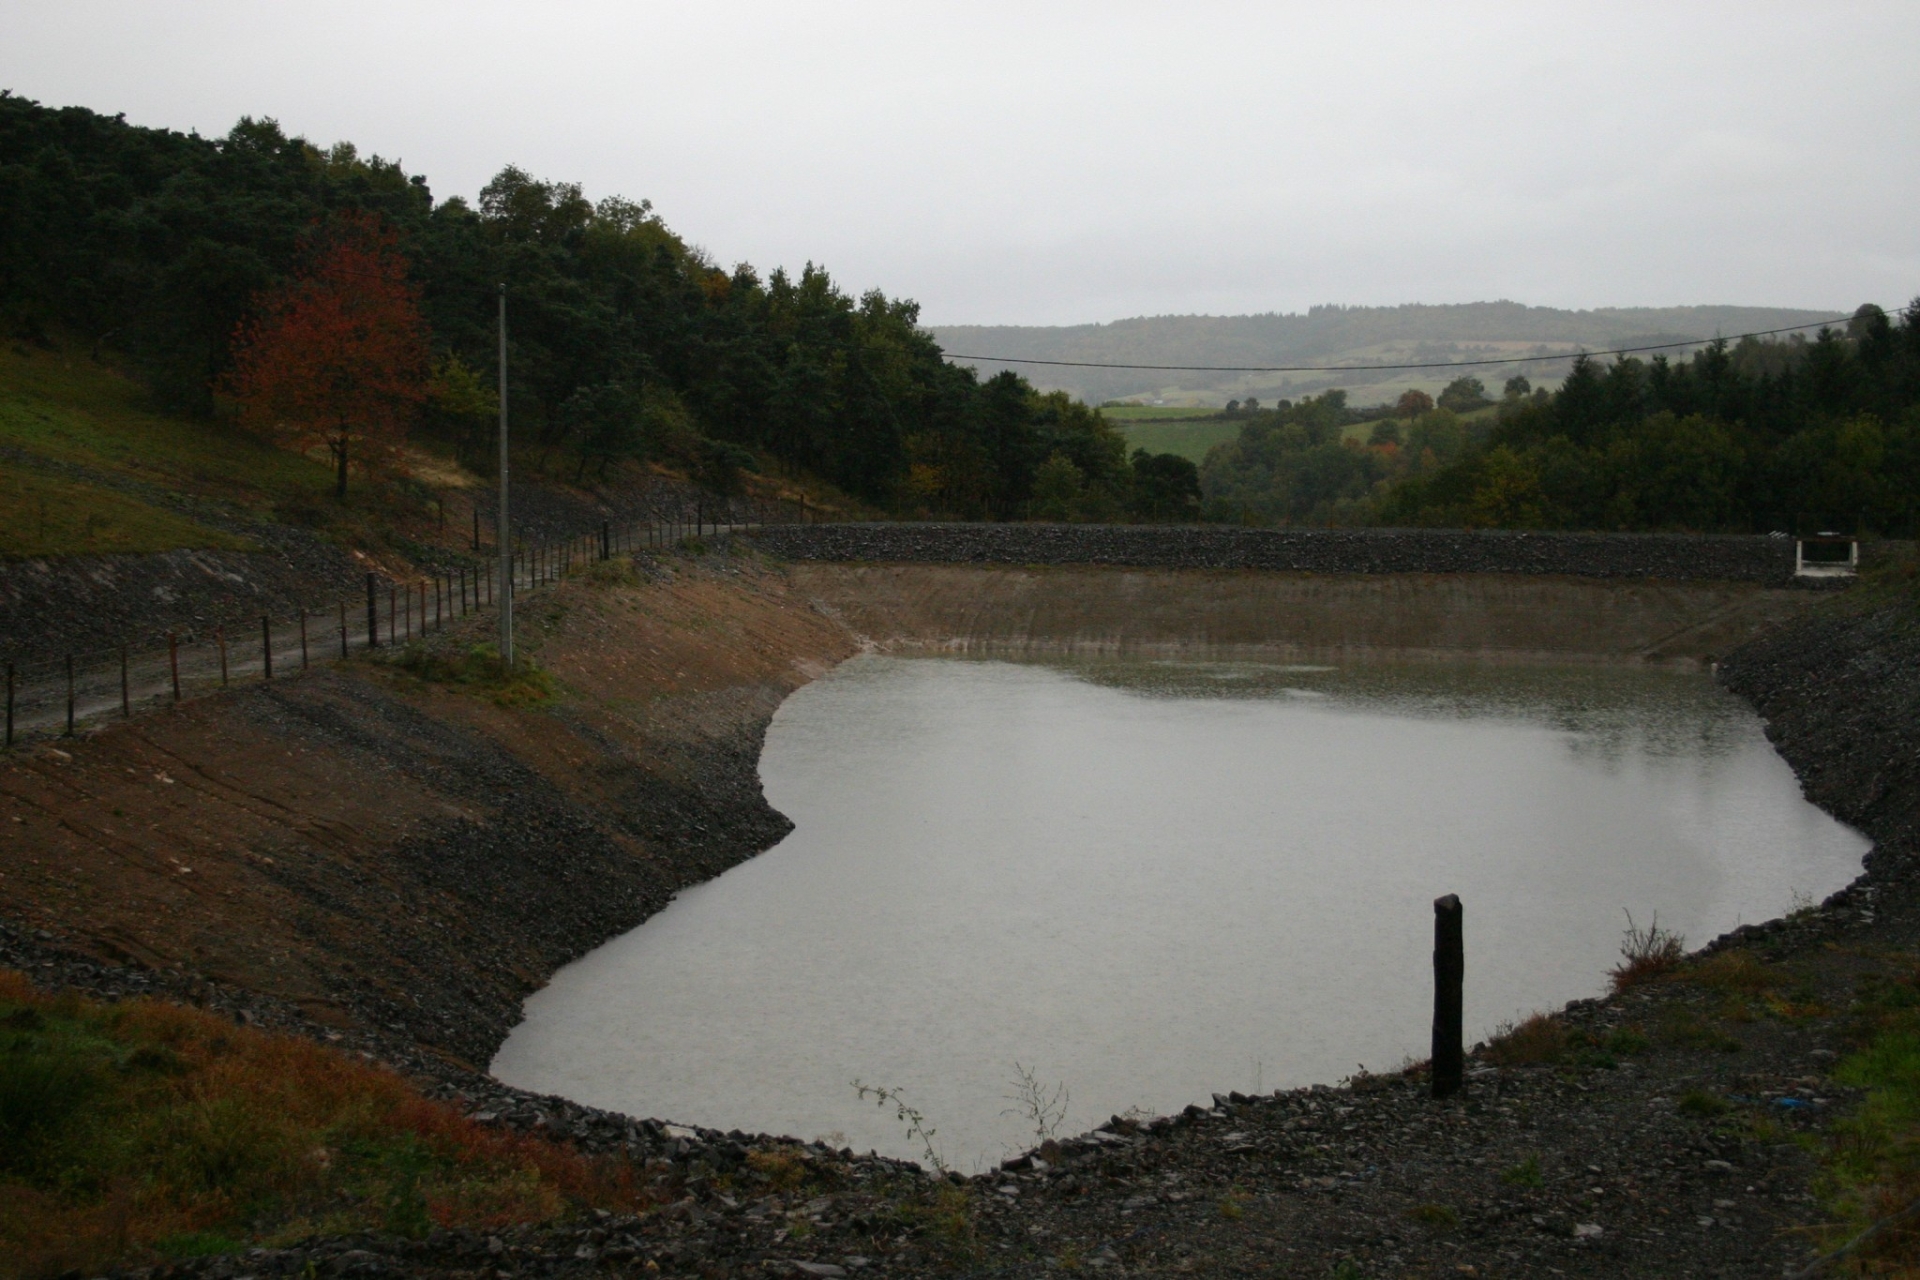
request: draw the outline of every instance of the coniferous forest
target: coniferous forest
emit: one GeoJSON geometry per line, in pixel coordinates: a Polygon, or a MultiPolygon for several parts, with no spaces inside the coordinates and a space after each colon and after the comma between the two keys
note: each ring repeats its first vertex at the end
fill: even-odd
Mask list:
{"type": "Polygon", "coordinates": [[[744,264],[725,271],[667,227],[645,201],[588,200],[577,186],[503,168],[472,205],[458,197],[436,202],[423,177],[343,144],[322,151],[267,120],[244,119],[219,140],[136,126],[80,108],[52,109],[0,94],[0,318],[28,340],[63,332],[124,359],[171,409],[210,414],[232,383],[249,326],[329,275],[344,229],[375,227],[352,254],[399,257],[425,340],[412,427],[449,439],[469,465],[484,469],[490,458],[497,284],[509,285],[513,419],[549,473],[576,479],[629,459],[667,461],[722,489],[745,468],[768,466],[812,473],[878,510],[968,518],[1190,516],[1198,498],[1189,463],[1143,458],[1138,486],[1120,434],[1086,406],[1003,373],[985,381],[945,362],[912,303],[875,292],[850,297],[818,266],[760,274],[744,264]]]}
{"type": "MultiPolygon", "coordinates": [[[[812,263],[794,273],[719,266],[668,227],[645,200],[588,199],[578,186],[504,167],[472,202],[434,198],[424,177],[342,143],[322,150],[262,119],[243,119],[222,139],[140,127],[80,108],[53,109],[0,93],[0,322],[22,341],[73,339],[124,362],[172,410],[280,425],[290,447],[332,449],[343,479],[405,433],[431,435],[483,472],[491,459],[497,285],[508,283],[513,417],[537,467],[558,479],[585,480],[632,462],[660,461],[723,491],[754,469],[818,476],[871,509],[911,518],[1157,520],[1731,531],[1829,527],[1911,535],[1920,491],[1920,315],[1865,306],[1840,330],[1710,347],[1690,357],[1581,361],[1559,391],[1537,391],[1515,376],[1497,394],[1464,377],[1435,406],[1416,394],[1362,429],[1339,391],[1251,413],[1200,468],[1175,455],[1128,454],[1123,434],[1095,409],[1007,372],[985,379],[946,362],[912,302],[873,291],[854,298],[812,263]],[[385,400],[319,403],[288,382],[290,344],[354,332],[353,281],[375,281],[389,304],[377,349],[385,400]]],[[[314,380],[357,367],[314,361],[314,380]]]]}

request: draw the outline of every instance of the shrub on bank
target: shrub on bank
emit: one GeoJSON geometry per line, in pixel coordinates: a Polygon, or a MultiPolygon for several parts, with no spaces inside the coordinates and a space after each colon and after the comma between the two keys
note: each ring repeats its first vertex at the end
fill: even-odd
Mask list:
{"type": "Polygon", "coordinates": [[[563,1218],[585,1206],[632,1211],[639,1204],[627,1165],[590,1161],[568,1148],[480,1127],[448,1105],[424,1098],[396,1074],[298,1037],[244,1028],[202,1011],[149,1000],[110,1004],[37,992],[17,973],[0,971],[0,1277],[28,1277],[287,1243],[315,1234],[370,1230],[418,1236],[435,1226],[495,1227],[563,1218]]]}
{"type": "Polygon", "coordinates": [[[486,697],[502,707],[525,706],[550,699],[556,691],[551,676],[539,667],[530,655],[517,654],[512,668],[503,663],[492,645],[478,645],[460,649],[415,644],[401,651],[394,664],[423,681],[453,686],[486,697]]]}

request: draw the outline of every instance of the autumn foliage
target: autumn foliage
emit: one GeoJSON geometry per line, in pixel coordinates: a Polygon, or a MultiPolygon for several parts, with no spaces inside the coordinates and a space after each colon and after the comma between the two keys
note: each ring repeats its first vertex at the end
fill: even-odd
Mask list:
{"type": "Polygon", "coordinates": [[[374,1230],[417,1237],[439,1227],[497,1228],[567,1219],[589,1207],[632,1213],[648,1204],[630,1164],[477,1124],[450,1105],[424,1097],[397,1074],[303,1038],[254,1030],[206,1012],[145,999],[112,1004],[36,991],[18,974],[0,969],[0,1280],[98,1271],[261,1244],[276,1246],[317,1234],[374,1230]]]}
{"type": "Polygon", "coordinates": [[[225,388],[239,404],[243,420],[253,429],[287,447],[304,452],[326,445],[336,470],[336,496],[345,497],[350,462],[370,471],[389,462],[427,395],[428,332],[393,231],[369,214],[341,214],[315,234],[306,268],[290,282],[257,298],[254,315],[236,331],[234,364],[225,388]]]}

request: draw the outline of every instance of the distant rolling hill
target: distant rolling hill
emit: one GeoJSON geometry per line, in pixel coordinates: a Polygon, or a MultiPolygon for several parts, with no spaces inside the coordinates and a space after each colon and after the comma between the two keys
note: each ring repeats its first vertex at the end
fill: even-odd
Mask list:
{"type": "MultiPolygon", "coordinates": [[[[1075,326],[931,326],[934,335],[948,353],[1140,364],[1270,365],[1394,364],[1563,354],[1740,333],[1845,318],[1842,313],[1798,309],[1724,306],[1566,310],[1499,301],[1458,305],[1377,307],[1316,306],[1303,314],[1273,313],[1243,316],[1157,316],[1075,326]]],[[[1217,405],[1252,395],[1266,402],[1344,386],[1356,405],[1392,399],[1411,386],[1435,393],[1460,370],[1263,374],[1145,372],[1003,364],[988,360],[963,360],[988,374],[1013,367],[1044,389],[1064,389],[1090,403],[1126,399],[1193,405],[1217,405]]],[[[1493,393],[1513,373],[1524,373],[1537,385],[1564,377],[1569,360],[1469,368],[1493,393]]]]}

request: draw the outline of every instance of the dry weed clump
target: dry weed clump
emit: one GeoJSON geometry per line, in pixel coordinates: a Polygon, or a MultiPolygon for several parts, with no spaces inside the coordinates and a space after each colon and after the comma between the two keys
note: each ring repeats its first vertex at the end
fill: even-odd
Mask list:
{"type": "Polygon", "coordinates": [[[1613,991],[1619,992],[1677,969],[1684,954],[1684,938],[1659,926],[1657,912],[1648,927],[1643,930],[1636,926],[1631,916],[1627,913],[1628,923],[1620,949],[1622,963],[1609,971],[1613,991]]]}
{"type": "Polygon", "coordinates": [[[421,681],[455,687],[490,699],[497,705],[509,708],[532,705],[551,699],[557,691],[551,676],[527,654],[518,654],[511,669],[503,663],[493,645],[475,645],[463,650],[417,643],[400,651],[394,663],[421,681]]]}
{"type": "Polygon", "coordinates": [[[0,1277],[26,1277],[288,1242],[319,1232],[375,1230],[418,1236],[438,1225],[493,1227],[563,1218],[581,1205],[632,1210],[641,1206],[628,1166],[587,1160],[571,1149],[478,1126],[449,1106],[423,1098],[398,1076],[303,1039],[242,1028],[204,1012],[152,1001],[108,1004],[36,992],[19,974],[0,972],[0,1277]]]}
{"type": "Polygon", "coordinates": [[[1561,1060],[1571,1043],[1568,1029],[1552,1015],[1535,1013],[1517,1023],[1509,1022],[1498,1027],[1482,1051],[1487,1060],[1498,1066],[1525,1066],[1549,1064],[1561,1060]]]}
{"type": "Polygon", "coordinates": [[[764,1176],[770,1189],[780,1191],[793,1190],[808,1181],[809,1170],[804,1153],[797,1148],[783,1145],[767,1149],[749,1151],[746,1164],[754,1173],[764,1176]]]}
{"type": "Polygon", "coordinates": [[[1766,964],[1747,949],[1734,949],[1714,955],[1689,969],[1687,975],[1690,979],[1715,990],[1728,994],[1752,996],[1786,984],[1787,975],[1766,964]]]}

